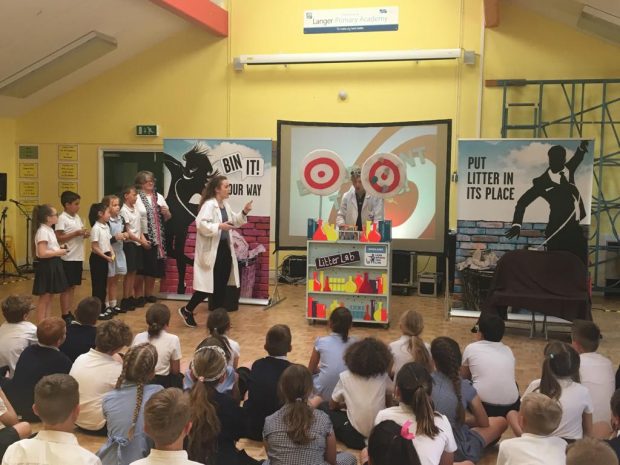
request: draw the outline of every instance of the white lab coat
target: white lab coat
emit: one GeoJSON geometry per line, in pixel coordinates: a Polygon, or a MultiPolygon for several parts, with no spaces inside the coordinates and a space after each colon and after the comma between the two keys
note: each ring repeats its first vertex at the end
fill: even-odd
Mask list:
{"type": "MultiPolygon", "coordinates": [[[[339,226],[344,224],[349,225],[355,225],[357,220],[358,210],[355,193],[355,189],[353,186],[343,195],[337,215],[336,224],[339,226]]],[[[384,219],[384,204],[383,199],[374,197],[370,195],[366,194],[362,207],[362,225],[365,225],[366,221],[378,222],[384,219]]]]}
{"type": "MultiPolygon", "coordinates": [[[[196,218],[197,235],[196,240],[194,266],[193,289],[208,293],[213,293],[213,268],[215,263],[221,232],[218,225],[223,221],[217,199],[213,198],[206,201],[202,206],[196,218]]],[[[231,237],[229,241],[232,260],[231,274],[228,281],[228,285],[240,287],[240,282],[237,261],[231,237]]],[[[236,213],[232,212],[228,203],[224,200],[224,205],[230,222],[236,227],[243,225],[247,221],[242,212],[236,213]]]]}

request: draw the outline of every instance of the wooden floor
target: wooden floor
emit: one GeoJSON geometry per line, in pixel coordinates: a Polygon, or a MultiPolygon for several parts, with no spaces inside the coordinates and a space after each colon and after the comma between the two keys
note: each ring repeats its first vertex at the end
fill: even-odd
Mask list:
{"type": "MultiPolygon", "coordinates": [[[[257,306],[242,306],[238,312],[231,313],[232,328],[229,336],[240,343],[241,349],[240,364],[250,364],[256,359],[264,356],[264,335],[270,326],[280,323],[290,325],[293,336],[293,349],[290,360],[307,365],[315,338],[328,332],[324,324],[308,325],[304,314],[305,291],[304,285],[280,285],[280,294],[287,299],[267,311],[257,306]]],[[[400,337],[397,321],[402,312],[412,308],[422,313],[425,323],[424,340],[428,342],[439,335],[447,335],[457,340],[463,349],[475,336],[469,332],[474,320],[466,318],[455,318],[449,321],[444,320],[444,302],[442,298],[410,296],[393,296],[390,319],[393,323],[388,330],[378,327],[354,327],[353,333],[359,337],[373,335],[388,343],[400,337]]],[[[532,379],[539,378],[543,347],[546,342],[540,334],[529,340],[527,329],[508,328],[504,339],[505,343],[511,347],[517,360],[517,380],[522,392],[532,379]]],[[[603,332],[604,337],[599,351],[617,364],[620,360],[617,350],[620,346],[620,308],[620,300],[595,298],[593,315],[603,332]]],[[[196,316],[200,328],[193,329],[185,327],[175,311],[183,302],[166,301],[173,314],[170,331],[180,337],[183,351],[183,368],[191,358],[193,349],[205,335],[206,307],[200,306],[196,316]]],[[[27,280],[0,285],[0,298],[15,293],[30,294],[32,281],[27,280]]],[[[141,309],[118,317],[127,322],[135,333],[146,329],[144,318],[145,310],[141,309]]],[[[256,458],[264,458],[265,454],[261,444],[243,440],[238,444],[256,458]]],[[[89,436],[78,435],[81,445],[95,452],[103,441],[89,436]]],[[[489,449],[480,463],[484,465],[496,464],[497,447],[489,449]]],[[[77,293],[78,299],[90,295],[90,281],[85,280],[77,293]]],[[[60,314],[57,298],[54,302],[54,314],[60,314]]],[[[566,334],[552,333],[550,337],[567,338],[566,334]]]]}

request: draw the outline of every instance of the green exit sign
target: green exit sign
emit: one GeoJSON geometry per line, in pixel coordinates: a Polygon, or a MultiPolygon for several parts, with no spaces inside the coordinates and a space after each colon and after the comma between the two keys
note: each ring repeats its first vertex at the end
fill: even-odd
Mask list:
{"type": "Polygon", "coordinates": [[[159,134],[159,129],[157,125],[137,125],[136,128],[136,135],[139,136],[158,136],[159,134]]]}

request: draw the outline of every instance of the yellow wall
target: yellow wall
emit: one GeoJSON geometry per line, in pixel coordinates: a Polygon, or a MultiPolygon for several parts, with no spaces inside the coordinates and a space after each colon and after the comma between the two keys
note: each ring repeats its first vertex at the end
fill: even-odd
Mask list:
{"type": "MultiPolygon", "coordinates": [[[[354,5],[323,0],[229,0],[230,39],[215,38],[193,26],[127,62],[16,120],[14,143],[41,143],[41,165],[56,173],[56,143],[80,143],[80,190],[85,204],[95,201],[98,147],[141,146],[161,147],[161,138],[143,140],[132,135],[136,124],[159,124],[162,137],[276,137],[276,119],[323,121],[372,122],[453,118],[453,147],[457,137],[476,137],[480,80],[480,60],[472,66],[456,62],[439,62],[255,67],[240,73],[232,70],[232,57],[242,54],[265,53],[382,50],[422,48],[463,48],[481,52],[482,0],[395,0],[389,4],[400,7],[400,23],[398,32],[303,35],[302,16],[304,9],[376,6],[375,0],[357,0],[354,5]],[[343,102],[337,98],[339,90],[346,90],[350,98],[343,102]]],[[[567,78],[612,76],[617,69],[618,48],[502,1],[501,27],[485,32],[486,55],[483,78],[567,78]]],[[[501,91],[485,87],[483,95],[482,137],[499,137],[501,91]]],[[[42,180],[41,199],[57,201],[56,175],[51,173],[49,179],[42,180]]],[[[454,194],[450,224],[455,225],[454,194]]],[[[0,149],[4,130],[0,119],[0,149]]]]}
{"type": "MultiPolygon", "coordinates": [[[[16,153],[15,136],[16,120],[7,118],[0,118],[0,173],[7,173],[7,198],[15,198],[16,186],[15,178],[16,164],[16,153]]],[[[6,226],[6,235],[15,238],[17,224],[22,223],[22,217],[18,212],[16,206],[8,202],[0,202],[0,208],[9,207],[6,226]]],[[[11,252],[16,253],[15,248],[15,243],[11,252]]]]}

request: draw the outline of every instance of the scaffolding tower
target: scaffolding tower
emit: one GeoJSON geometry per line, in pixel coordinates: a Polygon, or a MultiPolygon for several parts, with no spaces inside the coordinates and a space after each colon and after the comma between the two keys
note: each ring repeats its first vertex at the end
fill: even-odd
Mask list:
{"type": "Polygon", "coordinates": [[[594,139],[595,143],[590,149],[594,155],[594,182],[592,187],[591,222],[589,233],[589,257],[593,288],[604,293],[620,295],[620,243],[618,235],[617,220],[620,214],[620,147],[620,121],[615,119],[613,114],[620,115],[620,79],[532,80],[509,79],[503,80],[487,81],[487,86],[503,88],[501,137],[574,138],[594,139]]]}

